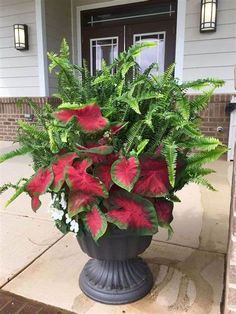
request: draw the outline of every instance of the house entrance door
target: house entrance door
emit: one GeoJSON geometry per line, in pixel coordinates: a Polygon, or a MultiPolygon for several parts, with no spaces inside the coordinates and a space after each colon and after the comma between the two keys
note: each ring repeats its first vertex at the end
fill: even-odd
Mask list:
{"type": "Polygon", "coordinates": [[[156,62],[159,64],[159,73],[163,72],[167,67],[175,61],[175,47],[176,25],[176,1],[156,1],[152,1],[137,3],[129,5],[119,6],[87,11],[83,11],[81,16],[82,26],[82,58],[86,60],[92,74],[101,69],[103,59],[109,64],[117,57],[119,53],[125,50],[133,44],[143,42],[155,42],[157,45],[153,48],[144,49],[137,60],[142,70],[145,70],[151,63],[156,62]]]}

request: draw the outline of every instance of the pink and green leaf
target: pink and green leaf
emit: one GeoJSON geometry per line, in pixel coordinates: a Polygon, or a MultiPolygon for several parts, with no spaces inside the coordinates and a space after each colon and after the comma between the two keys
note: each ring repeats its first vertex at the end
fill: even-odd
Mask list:
{"type": "Polygon", "coordinates": [[[170,184],[168,174],[168,170],[166,162],[163,160],[158,160],[149,158],[141,162],[141,172],[140,177],[134,187],[133,192],[143,196],[150,197],[156,197],[163,196],[167,194],[170,188],[170,184]]]}
{"type": "Polygon", "coordinates": [[[91,234],[94,240],[96,241],[102,236],[103,236],[106,231],[107,227],[107,221],[105,216],[98,207],[97,205],[93,205],[91,211],[87,213],[86,214],[83,220],[86,228],[91,234]]]}
{"type": "Polygon", "coordinates": [[[172,222],[173,218],[173,202],[170,201],[163,198],[157,198],[155,202],[155,207],[159,223],[164,224],[169,224],[172,222]]]}
{"type": "Polygon", "coordinates": [[[102,155],[107,155],[112,153],[113,151],[113,147],[108,145],[100,145],[94,144],[90,147],[92,148],[87,148],[82,146],[78,146],[78,151],[79,149],[80,153],[90,153],[102,155]]]}
{"type": "Polygon", "coordinates": [[[70,192],[68,200],[68,213],[70,217],[72,217],[81,212],[88,210],[92,204],[94,204],[96,200],[95,197],[85,193],[75,191],[77,192],[70,192]]]}
{"type": "Polygon", "coordinates": [[[140,173],[140,167],[139,160],[135,157],[130,157],[129,159],[123,158],[116,161],[112,164],[111,171],[111,175],[113,182],[117,184],[117,185],[130,192],[133,188],[139,177],[140,173]]]}
{"type": "Polygon", "coordinates": [[[86,170],[91,164],[90,160],[86,159],[84,159],[84,160],[80,162],[76,162],[74,166],[67,167],[66,172],[66,181],[71,191],[79,191],[84,193],[94,195],[92,196],[104,197],[104,198],[108,197],[108,193],[105,186],[99,179],[94,177],[86,172],[86,170]]]}
{"type": "Polygon", "coordinates": [[[67,166],[71,166],[74,160],[74,159],[78,157],[77,154],[73,153],[69,153],[64,155],[63,155],[58,158],[57,159],[52,165],[53,175],[54,173],[54,179],[51,187],[54,192],[58,192],[61,188],[65,181],[65,170],[67,166]]]}
{"type": "Polygon", "coordinates": [[[82,131],[86,133],[93,133],[101,131],[108,127],[109,123],[107,119],[102,116],[100,107],[96,104],[95,103],[93,104],[89,104],[81,108],[77,109],[70,109],[60,110],[54,113],[54,115],[58,120],[66,123],[72,119],[74,117],[76,117],[77,122],[79,125],[82,131]]]}
{"type": "Polygon", "coordinates": [[[111,177],[111,164],[107,163],[101,163],[97,165],[96,164],[94,175],[99,178],[104,184],[107,190],[109,191],[113,183],[111,177]]]}
{"type": "Polygon", "coordinates": [[[161,227],[167,229],[168,233],[168,240],[170,240],[173,234],[173,230],[170,224],[172,222],[173,218],[173,206],[174,206],[173,202],[170,201],[163,198],[158,198],[160,199],[156,199],[155,204],[156,211],[158,219],[158,222],[161,227]]]}
{"type": "Polygon", "coordinates": [[[53,180],[53,174],[51,168],[40,168],[37,172],[28,182],[25,189],[31,197],[32,199],[32,209],[35,211],[40,207],[41,203],[39,199],[39,196],[47,191],[51,184],[53,180]]]}
{"type": "Polygon", "coordinates": [[[158,222],[157,218],[156,211],[152,203],[146,199],[138,195],[121,190],[119,190],[112,193],[109,198],[109,202],[110,208],[107,214],[107,220],[117,226],[121,229],[126,229],[128,228],[134,230],[143,235],[151,235],[158,231],[158,222]]]}

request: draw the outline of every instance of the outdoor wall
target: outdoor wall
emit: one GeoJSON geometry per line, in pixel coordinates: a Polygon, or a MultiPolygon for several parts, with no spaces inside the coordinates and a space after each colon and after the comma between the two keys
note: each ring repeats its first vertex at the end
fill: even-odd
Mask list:
{"type": "MultiPolygon", "coordinates": [[[[0,97],[0,140],[7,141],[15,141],[17,134],[18,126],[17,121],[21,120],[25,121],[25,114],[33,114],[32,109],[28,106],[27,101],[23,101],[23,102],[20,107],[18,104],[19,98],[15,97],[0,97]]],[[[56,106],[60,104],[60,100],[56,98],[40,97],[34,98],[31,99],[39,106],[43,106],[46,103],[50,103],[51,105],[56,106]]],[[[33,124],[35,121],[35,116],[32,122],[33,124]]],[[[22,102],[22,98],[21,101],[22,102]]]]}
{"type": "Polygon", "coordinates": [[[222,88],[217,90],[217,93],[234,93],[234,67],[236,64],[236,0],[224,0],[218,1],[218,7],[217,28],[216,32],[206,33],[199,33],[200,13],[200,0],[187,0],[186,15],[185,37],[184,54],[184,61],[183,80],[192,80],[200,78],[211,77],[219,78],[225,80],[226,85],[222,88]]]}
{"type": "Polygon", "coordinates": [[[39,80],[38,67],[37,44],[36,25],[35,2],[34,0],[0,0],[0,97],[15,96],[39,96],[39,80]],[[13,25],[18,23],[28,24],[29,34],[29,51],[18,51],[14,48],[13,25]]]}
{"type": "MultiPolygon", "coordinates": [[[[45,15],[46,25],[47,47],[47,51],[59,52],[60,45],[63,38],[66,38],[71,48],[72,37],[71,30],[71,10],[70,1],[66,0],[51,0],[49,1],[45,1],[45,15]]],[[[57,84],[56,79],[54,74],[49,74],[49,93],[50,95],[54,94],[57,90],[56,88],[57,84]]]]}

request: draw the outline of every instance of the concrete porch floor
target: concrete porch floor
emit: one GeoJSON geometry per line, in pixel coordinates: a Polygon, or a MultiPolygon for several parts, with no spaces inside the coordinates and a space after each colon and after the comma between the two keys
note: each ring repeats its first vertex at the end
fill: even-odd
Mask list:
{"type": "MultiPolygon", "coordinates": [[[[199,314],[220,313],[220,304],[222,299],[225,258],[225,254],[227,247],[228,225],[230,201],[230,188],[232,172],[232,165],[223,160],[219,160],[210,166],[218,172],[208,177],[212,184],[217,188],[218,192],[211,192],[194,184],[187,185],[179,194],[182,202],[175,205],[173,226],[175,233],[171,241],[166,241],[167,236],[165,231],[160,231],[154,238],[151,245],[143,255],[149,264],[154,274],[155,284],[150,294],[143,299],[130,305],[114,306],[109,306],[97,303],[84,296],[80,290],[78,284],[79,274],[88,258],[80,249],[75,238],[70,234],[63,236],[54,226],[48,213],[49,196],[45,196],[40,210],[35,215],[30,208],[30,199],[24,194],[5,210],[4,204],[11,194],[7,192],[0,197],[0,285],[2,289],[31,299],[82,314],[122,314],[193,313],[199,314]]],[[[29,166],[30,158],[20,157],[0,165],[0,185],[5,182],[16,181],[20,176],[29,177],[32,172],[29,166]]],[[[0,154],[11,149],[13,144],[7,142],[0,142],[0,154]]]]}

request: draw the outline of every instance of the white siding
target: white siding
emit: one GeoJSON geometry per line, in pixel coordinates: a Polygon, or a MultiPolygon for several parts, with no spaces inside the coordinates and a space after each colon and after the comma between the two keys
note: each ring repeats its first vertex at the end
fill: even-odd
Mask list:
{"type": "Polygon", "coordinates": [[[199,30],[200,8],[200,0],[187,0],[185,39],[184,54],[184,69],[183,80],[192,80],[200,78],[212,77],[226,80],[223,88],[217,90],[217,92],[232,93],[234,92],[234,67],[236,64],[236,0],[224,0],[218,1],[218,7],[217,28],[216,32],[210,33],[200,33],[199,30]]]}
{"type": "Polygon", "coordinates": [[[39,80],[38,67],[37,46],[37,42],[35,16],[35,0],[0,0],[0,97],[23,96],[39,96],[39,80]],[[29,35],[29,51],[18,51],[14,48],[13,27],[14,23],[22,23],[28,25],[29,35]]]}
{"type": "MultiPolygon", "coordinates": [[[[71,8],[69,0],[52,0],[48,1],[46,0],[45,3],[46,30],[47,36],[47,51],[59,52],[61,41],[65,37],[71,48],[71,8]]],[[[57,86],[55,77],[53,74],[49,74],[49,91],[50,95],[55,94],[53,93],[57,92],[56,86],[57,86]]]]}

